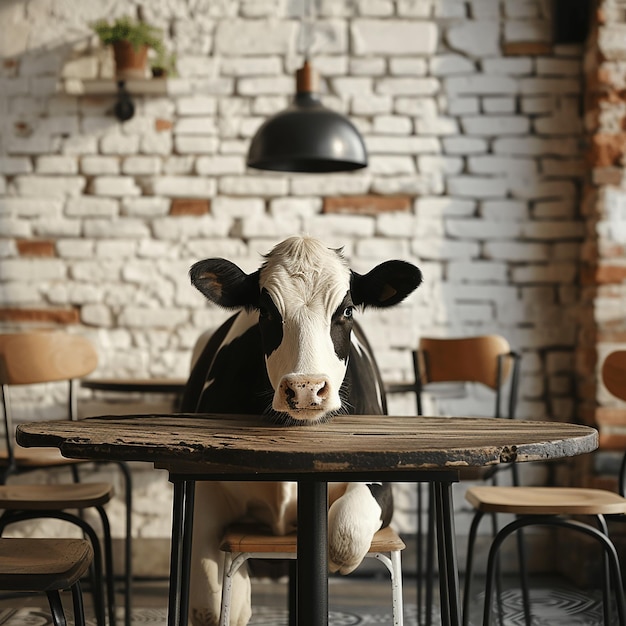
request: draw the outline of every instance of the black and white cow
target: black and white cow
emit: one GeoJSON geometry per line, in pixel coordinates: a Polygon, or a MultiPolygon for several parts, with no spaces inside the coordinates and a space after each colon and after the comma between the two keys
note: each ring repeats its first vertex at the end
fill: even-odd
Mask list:
{"type": "MultiPolygon", "coordinates": [[[[421,272],[412,264],[398,260],[382,263],[363,276],[351,271],[341,253],[307,237],[293,237],[274,247],[259,270],[247,275],[236,265],[224,259],[208,259],[197,263],[190,269],[191,282],[211,301],[225,308],[240,309],[213,334],[192,370],[183,402],[182,411],[258,414],[285,425],[313,425],[338,414],[385,414],[386,406],[380,376],[369,346],[353,315],[356,307],[390,307],[400,302],[421,283],[421,272]]],[[[296,486],[292,483],[201,482],[197,484],[193,543],[192,582],[190,606],[193,626],[213,626],[219,619],[223,558],[218,546],[225,525],[248,516],[267,524],[276,534],[284,534],[296,528],[296,486]]],[[[393,506],[390,484],[336,483],[329,486],[329,569],[346,574],[358,567],[369,547],[373,533],[390,522],[393,506]]],[[[234,582],[230,625],[245,626],[250,618],[250,581],[243,567],[234,582]]],[[[315,436],[313,432],[302,432],[305,437],[315,436]]]]}

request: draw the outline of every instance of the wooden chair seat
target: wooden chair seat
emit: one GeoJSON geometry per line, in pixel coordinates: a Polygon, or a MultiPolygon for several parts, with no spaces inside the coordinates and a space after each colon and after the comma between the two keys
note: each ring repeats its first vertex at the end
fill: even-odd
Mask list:
{"type": "MultiPolygon", "coordinates": [[[[229,527],[223,537],[220,549],[225,552],[258,553],[288,553],[295,554],[297,550],[297,533],[292,533],[280,536],[274,535],[265,527],[257,524],[236,524],[229,527]]],[[[405,549],[406,545],[395,531],[389,526],[378,531],[374,536],[369,551],[370,553],[399,551],[405,549]]]]}
{"type": "Polygon", "coordinates": [[[91,546],[88,540],[60,538],[56,539],[20,538],[0,538],[0,589],[14,591],[43,592],[53,589],[59,590],[68,589],[86,573],[91,562],[93,554],[91,546]]]}
{"type": "MultiPolygon", "coordinates": [[[[223,577],[221,610],[219,626],[228,626],[230,622],[230,612],[233,576],[248,559],[297,559],[297,532],[281,536],[273,535],[267,527],[260,524],[242,523],[229,526],[223,536],[220,548],[226,555],[223,577]]],[[[401,552],[407,546],[392,528],[387,527],[376,532],[366,556],[380,561],[387,569],[390,575],[392,599],[392,620],[394,626],[403,626],[401,552]]],[[[290,612],[294,607],[290,603],[290,612]]],[[[292,576],[289,582],[294,582],[292,576]]]]}
{"type": "Polygon", "coordinates": [[[75,626],[84,626],[85,622],[80,580],[86,573],[92,561],[93,553],[91,545],[88,541],[81,539],[0,538],[0,589],[8,591],[33,592],[41,592],[47,595],[54,626],[66,626],[67,623],[60,594],[60,590],[71,589],[75,622],[75,626]]]}
{"type": "Polygon", "coordinates": [[[466,493],[466,498],[474,508],[486,513],[509,513],[521,515],[560,515],[564,514],[575,515],[610,515],[626,513],[626,499],[616,493],[598,489],[545,487],[523,487],[477,486],[469,489],[466,493]]]}
{"type": "MultiPolygon", "coordinates": [[[[60,467],[85,463],[90,461],[86,461],[79,459],[70,459],[62,456],[58,448],[26,448],[16,445],[14,450],[15,460],[18,469],[27,469],[31,470],[39,468],[60,467]]],[[[9,456],[7,451],[4,449],[0,451],[0,467],[4,467],[8,465],[9,461],[9,456]]]]}
{"type": "Polygon", "coordinates": [[[34,511],[68,509],[81,509],[104,505],[112,499],[114,491],[110,483],[70,483],[66,484],[19,484],[0,485],[0,509],[9,510],[34,511]]]}

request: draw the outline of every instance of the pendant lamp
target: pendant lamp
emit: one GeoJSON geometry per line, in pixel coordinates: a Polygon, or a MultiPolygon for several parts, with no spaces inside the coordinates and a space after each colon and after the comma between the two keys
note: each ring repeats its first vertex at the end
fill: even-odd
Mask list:
{"type": "Polygon", "coordinates": [[[248,151],[247,164],[252,168],[275,171],[320,173],[356,170],[367,166],[367,152],[363,139],[354,125],[345,117],[325,107],[316,96],[318,77],[307,59],[296,74],[296,95],[291,105],[263,123],[253,138],[248,151]]]}

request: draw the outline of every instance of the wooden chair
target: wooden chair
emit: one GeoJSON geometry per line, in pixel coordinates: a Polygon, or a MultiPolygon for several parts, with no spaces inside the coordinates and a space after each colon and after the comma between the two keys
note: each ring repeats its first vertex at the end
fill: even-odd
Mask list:
{"type": "MultiPolygon", "coordinates": [[[[220,621],[220,626],[229,626],[233,576],[248,559],[297,559],[297,533],[280,536],[272,535],[267,528],[259,524],[237,524],[229,527],[224,534],[220,547],[226,554],[226,558],[223,575],[222,598],[220,621]]],[[[406,547],[404,543],[392,528],[387,527],[380,530],[374,535],[367,557],[376,558],[385,565],[391,576],[393,626],[403,626],[403,617],[401,551],[406,547]]]]}
{"type": "MultiPolygon", "coordinates": [[[[105,607],[102,591],[102,571],[106,572],[109,619],[113,625],[115,611],[112,548],[109,522],[103,505],[113,497],[113,486],[108,483],[79,483],[77,468],[83,461],[63,458],[58,449],[28,449],[18,446],[14,440],[14,428],[9,389],[14,386],[65,381],[68,386],[68,419],[76,419],[76,400],[74,381],[94,370],[97,364],[97,355],[91,343],[83,337],[62,332],[31,332],[0,335],[0,381],[4,414],[5,447],[0,453],[0,464],[2,471],[0,489],[0,509],[4,509],[0,522],[0,534],[8,524],[35,518],[58,518],[77,525],[91,538],[94,552],[94,573],[96,580],[94,587],[96,614],[100,624],[104,624],[105,607]],[[34,470],[48,470],[62,467],[71,468],[74,482],[69,484],[23,485],[15,486],[4,483],[11,476],[34,470]],[[99,515],[103,527],[104,555],[103,559],[97,532],[80,517],[67,512],[75,509],[82,511],[93,507],[99,515]]],[[[126,580],[128,585],[131,576],[130,559],[126,561],[126,580]]],[[[127,623],[131,622],[128,610],[127,623]]]]}
{"type": "MultiPolygon", "coordinates": [[[[609,537],[604,515],[622,515],[626,514],[626,499],[623,492],[619,494],[599,489],[515,486],[511,487],[480,486],[469,489],[465,497],[476,510],[469,534],[463,606],[463,623],[468,625],[473,561],[473,552],[479,522],[485,513],[507,513],[516,515],[517,519],[506,526],[498,533],[490,549],[488,560],[483,625],[489,625],[491,617],[491,599],[494,577],[495,558],[502,543],[508,536],[527,526],[538,525],[570,528],[594,538],[599,542],[605,554],[604,615],[605,624],[610,625],[610,599],[608,579],[612,579],[620,623],[626,625],[626,608],[617,553],[609,537]],[[579,515],[594,516],[598,528],[570,519],[579,515]]],[[[608,356],[603,366],[602,375],[606,388],[621,399],[626,401],[626,351],[617,351],[608,356]]],[[[520,554],[520,566],[526,623],[531,624],[530,606],[523,554],[520,554]]],[[[620,477],[620,483],[623,489],[626,454],[620,477]]]]}
{"type": "MultiPolygon", "coordinates": [[[[479,385],[494,391],[494,407],[491,414],[494,418],[515,418],[520,358],[518,353],[512,350],[508,341],[500,335],[487,335],[447,338],[421,337],[417,351],[413,351],[414,383],[385,386],[387,393],[415,393],[417,415],[424,415],[424,395],[429,394],[441,398],[451,394],[455,397],[465,397],[469,385],[479,385]]],[[[430,626],[433,601],[434,553],[434,540],[433,495],[431,490],[428,500],[427,554],[423,553],[423,535],[422,520],[424,508],[422,485],[417,484],[417,592],[418,618],[421,624],[422,606],[425,606],[426,614],[425,624],[430,626]],[[425,577],[425,592],[422,586],[425,577]]],[[[490,480],[494,485],[497,481],[496,473],[502,468],[495,466],[488,468],[460,468],[460,480],[490,480]]],[[[513,464],[513,484],[518,483],[517,469],[513,464]]],[[[498,532],[494,515],[493,522],[493,533],[498,532]]]]}
{"type": "Polygon", "coordinates": [[[72,594],[75,626],[85,626],[85,621],[80,579],[88,570],[93,555],[90,543],[82,539],[42,539],[0,538],[0,589],[7,591],[46,593],[51,611],[54,626],[66,626],[66,619],[60,594],[61,590],[70,589],[72,594]]]}

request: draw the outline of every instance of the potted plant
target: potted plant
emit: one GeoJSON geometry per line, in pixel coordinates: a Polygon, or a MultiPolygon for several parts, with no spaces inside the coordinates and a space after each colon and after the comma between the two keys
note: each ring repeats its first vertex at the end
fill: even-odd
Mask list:
{"type": "Polygon", "coordinates": [[[91,25],[103,44],[113,46],[117,78],[121,79],[132,78],[146,78],[148,50],[153,49],[157,56],[165,56],[165,50],[160,29],[140,20],[135,20],[128,16],[122,16],[111,23],[104,19],[99,20],[91,25]]]}

